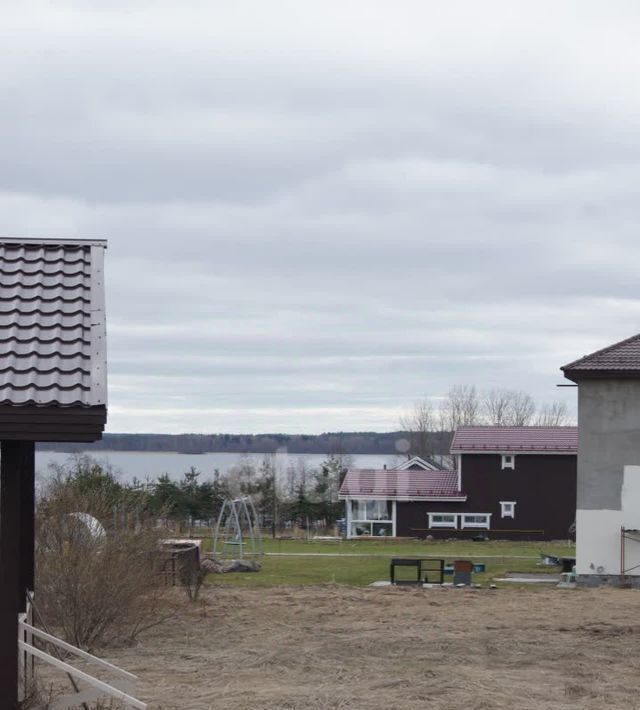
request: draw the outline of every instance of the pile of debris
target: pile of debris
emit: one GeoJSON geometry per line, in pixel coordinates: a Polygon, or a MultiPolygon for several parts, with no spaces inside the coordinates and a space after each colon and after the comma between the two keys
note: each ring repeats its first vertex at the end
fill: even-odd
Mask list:
{"type": "Polygon", "coordinates": [[[201,562],[201,569],[207,573],[215,573],[248,572],[256,572],[260,571],[261,567],[260,563],[255,560],[244,559],[236,560],[222,560],[211,555],[206,555],[201,562]]]}

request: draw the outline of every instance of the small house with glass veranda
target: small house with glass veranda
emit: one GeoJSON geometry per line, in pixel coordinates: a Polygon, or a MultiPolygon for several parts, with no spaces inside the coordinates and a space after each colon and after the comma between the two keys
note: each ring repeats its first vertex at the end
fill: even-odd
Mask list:
{"type": "Polygon", "coordinates": [[[576,512],[576,468],[578,432],[574,426],[534,426],[518,427],[496,426],[461,426],[456,430],[450,450],[455,462],[454,470],[441,470],[435,462],[414,458],[393,469],[349,469],[339,493],[346,506],[347,534],[348,538],[389,536],[405,537],[521,539],[534,540],[565,539],[571,536],[576,512]]]}

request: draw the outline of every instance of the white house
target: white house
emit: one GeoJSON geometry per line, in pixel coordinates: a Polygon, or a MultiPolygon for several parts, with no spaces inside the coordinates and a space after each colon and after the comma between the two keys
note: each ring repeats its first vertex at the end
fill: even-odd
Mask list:
{"type": "Polygon", "coordinates": [[[398,526],[398,504],[430,501],[435,503],[463,501],[467,498],[459,490],[457,472],[439,469],[435,463],[414,456],[393,469],[349,469],[341,486],[339,497],[346,505],[347,537],[352,538],[364,536],[382,537],[408,534],[398,526]]]}

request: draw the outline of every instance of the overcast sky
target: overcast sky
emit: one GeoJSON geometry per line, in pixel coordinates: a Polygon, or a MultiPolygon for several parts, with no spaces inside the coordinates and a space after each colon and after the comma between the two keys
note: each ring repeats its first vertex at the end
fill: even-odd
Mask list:
{"type": "Polygon", "coordinates": [[[4,1],[0,30],[0,235],[108,239],[109,431],[200,432],[306,432],[397,429],[399,414],[419,397],[441,398],[456,383],[524,389],[541,402],[562,398],[574,409],[575,389],[559,389],[561,364],[640,331],[638,280],[640,260],[640,5],[637,1],[457,2],[258,0],[254,2],[90,1],[46,3],[4,1]]]}

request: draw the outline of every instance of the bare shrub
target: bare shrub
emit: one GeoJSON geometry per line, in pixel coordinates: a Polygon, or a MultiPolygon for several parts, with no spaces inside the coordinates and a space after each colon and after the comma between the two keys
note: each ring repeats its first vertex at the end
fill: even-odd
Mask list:
{"type": "Polygon", "coordinates": [[[58,472],[47,484],[37,508],[36,575],[36,603],[48,625],[55,628],[70,643],[88,650],[114,642],[131,642],[143,630],[163,620],[168,615],[162,613],[160,602],[164,590],[157,572],[158,554],[158,534],[155,529],[138,525],[129,526],[115,523],[135,516],[120,515],[132,503],[127,499],[128,491],[119,487],[110,475],[93,469],[88,476],[58,472]],[[92,526],[85,514],[93,515],[103,527],[92,526]]]}
{"type": "Polygon", "coordinates": [[[206,567],[202,566],[198,568],[184,565],[181,569],[179,575],[179,581],[185,592],[188,599],[194,602],[198,599],[199,593],[208,573],[206,567]]]}

